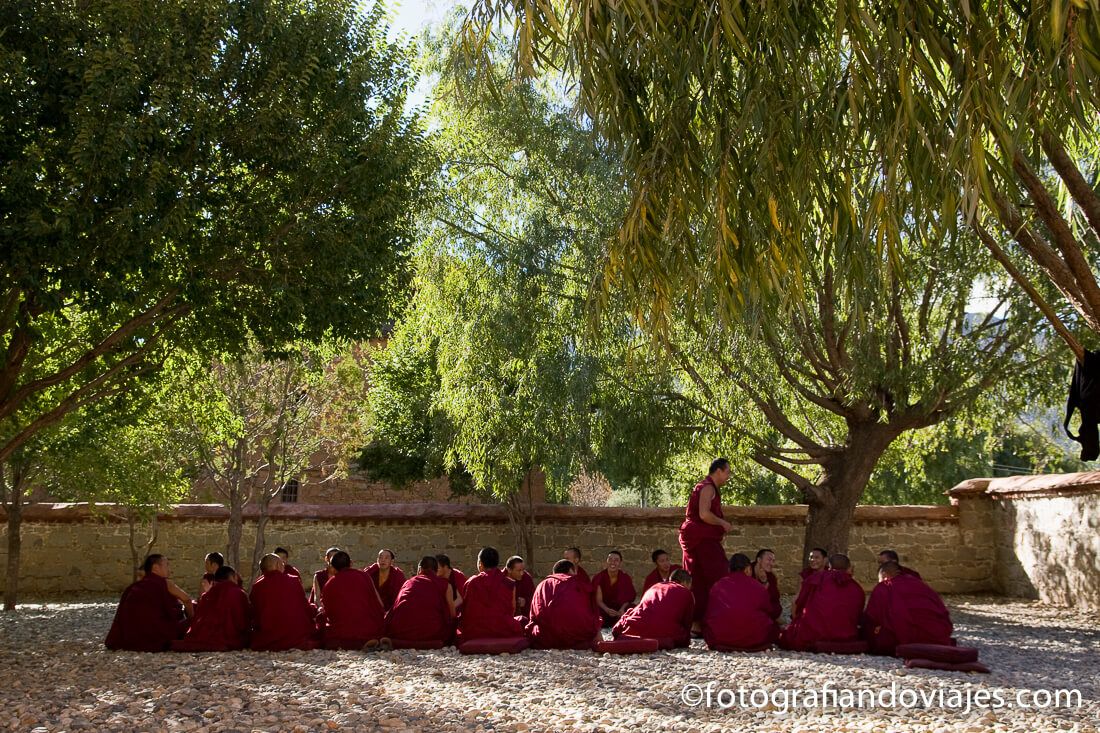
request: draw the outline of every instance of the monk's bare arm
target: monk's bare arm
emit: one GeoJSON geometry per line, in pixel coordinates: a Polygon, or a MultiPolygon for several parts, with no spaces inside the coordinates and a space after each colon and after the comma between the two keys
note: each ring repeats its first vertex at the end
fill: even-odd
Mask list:
{"type": "Polygon", "coordinates": [[[597,586],[595,595],[597,606],[604,614],[611,616],[620,615],[620,611],[611,608],[604,603],[603,598],[602,589],[597,586]]]}
{"type": "Polygon", "coordinates": [[[190,596],[172,581],[168,579],[167,584],[169,592],[183,604],[185,612],[188,617],[193,617],[194,610],[190,596]]]}
{"type": "Polygon", "coordinates": [[[717,516],[710,510],[710,506],[714,498],[714,487],[707,485],[702,488],[699,497],[699,511],[700,519],[705,523],[722,527],[724,530],[728,531],[733,527],[729,522],[717,516]]]}
{"type": "Polygon", "coordinates": [[[456,618],[456,595],[453,588],[449,585],[446,586],[446,599],[450,618],[456,618]]]}

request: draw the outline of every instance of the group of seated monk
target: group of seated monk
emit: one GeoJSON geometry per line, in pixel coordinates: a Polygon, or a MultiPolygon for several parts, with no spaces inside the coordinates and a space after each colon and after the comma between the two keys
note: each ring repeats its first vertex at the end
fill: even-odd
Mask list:
{"type": "MultiPolygon", "coordinates": [[[[364,569],[354,568],[349,553],[333,546],[325,553],[326,567],[316,573],[307,598],[300,576],[283,548],[261,558],[260,574],[246,594],[238,574],[216,553],[208,554],[203,592],[196,603],[169,579],[169,562],[163,555],[149,555],[143,566],[144,576],[124,591],[106,643],[108,648],[141,651],[202,651],[315,649],[388,649],[396,645],[434,647],[491,639],[526,639],[534,648],[588,649],[603,639],[601,629],[610,627],[613,639],[656,639],[660,648],[687,647],[692,637],[695,604],[690,575],[662,550],[653,551],[654,570],[646,577],[638,603],[633,579],[622,569],[622,554],[612,550],[603,570],[590,577],[583,567],[579,548],[569,548],[537,587],[520,556],[512,556],[501,566],[499,553],[492,547],[483,548],[477,557],[478,573],[467,579],[443,554],[421,558],[416,575],[406,580],[391,549],[380,550],[377,562],[364,569]]],[[[853,580],[847,556],[814,550],[787,628],[779,629],[781,610],[772,550],[763,549],[754,560],[737,553],[729,561],[730,573],[713,584],[700,631],[709,648],[720,650],[761,650],[775,644],[788,649],[816,652],[829,643],[866,639],[872,651],[889,655],[895,645],[916,642],[947,643],[952,630],[948,614],[938,596],[914,572],[901,568],[891,550],[881,555],[880,581],[865,609],[863,589],[853,580]]]]}

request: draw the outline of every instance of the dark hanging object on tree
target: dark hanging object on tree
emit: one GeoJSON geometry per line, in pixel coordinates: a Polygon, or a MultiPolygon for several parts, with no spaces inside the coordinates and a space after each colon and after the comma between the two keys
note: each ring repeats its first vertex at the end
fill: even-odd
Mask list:
{"type": "Polygon", "coordinates": [[[1100,457],[1100,393],[1100,352],[1086,350],[1083,361],[1075,362],[1064,422],[1064,428],[1068,436],[1081,444],[1081,461],[1092,461],[1100,457]],[[1070,431],[1070,421],[1075,409],[1081,412],[1081,423],[1078,436],[1070,431]]]}

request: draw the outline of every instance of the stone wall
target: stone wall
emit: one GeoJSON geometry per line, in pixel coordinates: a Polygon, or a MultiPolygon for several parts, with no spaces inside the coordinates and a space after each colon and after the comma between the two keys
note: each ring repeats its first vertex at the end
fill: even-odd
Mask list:
{"type": "MultiPolygon", "coordinates": [[[[268,551],[279,544],[291,550],[291,561],[304,571],[320,568],[322,551],[333,544],[348,550],[357,564],[367,564],[382,547],[393,548],[403,569],[412,570],[421,555],[445,551],[459,569],[472,570],[479,547],[493,544],[504,554],[516,550],[516,542],[502,505],[421,504],[344,506],[291,504],[275,506],[265,535],[268,551]]],[[[859,581],[868,587],[874,582],[876,552],[885,547],[897,548],[906,563],[917,567],[936,588],[950,593],[987,591],[993,587],[994,552],[992,543],[966,503],[959,507],[861,507],[857,510],[850,551],[859,581]]],[[[127,583],[131,574],[127,524],[113,517],[93,515],[84,505],[48,504],[26,508],[23,532],[22,597],[26,599],[117,594],[127,583]]],[[[534,573],[546,574],[566,546],[581,546],[589,571],[597,570],[610,549],[623,552],[627,569],[639,584],[651,567],[650,552],[659,546],[679,559],[678,529],[683,509],[649,509],[536,505],[534,573]]],[[[727,552],[754,553],[763,546],[776,551],[783,592],[796,592],[806,513],[805,506],[728,507],[725,514],[735,526],[724,542],[727,552]]],[[[174,577],[189,592],[196,591],[204,553],[225,548],[226,512],[216,505],[183,505],[160,519],[156,550],[171,557],[174,577]]],[[[244,565],[251,556],[256,525],[248,518],[241,548],[244,565]]],[[[4,567],[4,541],[0,540],[0,568],[4,567]]]]}
{"type": "Polygon", "coordinates": [[[950,490],[951,499],[970,513],[985,513],[989,518],[984,522],[991,530],[998,568],[998,590],[1007,595],[1038,599],[1052,604],[1094,609],[1100,608],[1100,471],[1071,474],[969,480],[950,490]]]}

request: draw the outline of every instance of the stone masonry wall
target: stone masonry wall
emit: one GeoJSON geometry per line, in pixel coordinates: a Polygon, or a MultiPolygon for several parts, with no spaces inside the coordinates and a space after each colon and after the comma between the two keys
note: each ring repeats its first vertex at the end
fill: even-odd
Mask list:
{"type": "MultiPolygon", "coordinates": [[[[457,567],[468,572],[474,569],[477,551],[484,545],[495,545],[504,556],[518,549],[502,506],[419,503],[402,505],[283,505],[275,507],[266,531],[266,549],[281,545],[291,550],[291,561],[305,574],[321,566],[323,549],[334,544],[348,550],[358,566],[371,562],[380,547],[393,548],[403,569],[411,572],[422,554],[448,553],[457,567]]],[[[874,582],[876,551],[886,547],[896,548],[906,564],[917,567],[935,588],[947,593],[982,592],[996,589],[994,536],[968,502],[958,507],[859,507],[849,549],[859,581],[868,589],[874,582]]],[[[20,586],[23,600],[119,594],[131,578],[127,525],[115,519],[97,519],[83,506],[53,504],[27,507],[23,529],[23,559],[20,586]]],[[[683,509],[645,509],[536,505],[534,575],[545,575],[567,546],[581,546],[590,573],[600,568],[608,550],[619,549],[624,555],[626,569],[639,586],[651,567],[650,552],[660,546],[679,562],[678,529],[683,509]]],[[[796,592],[806,512],[805,506],[729,507],[725,513],[735,527],[725,540],[726,551],[753,554],[763,546],[776,551],[782,591],[796,592]]],[[[170,556],[175,580],[189,592],[196,592],[204,554],[212,550],[225,551],[226,515],[221,506],[183,505],[160,519],[158,540],[153,550],[170,556]]],[[[247,519],[241,549],[243,566],[250,560],[256,524],[247,519]]],[[[6,542],[0,539],[0,568],[4,568],[6,542]]]]}

